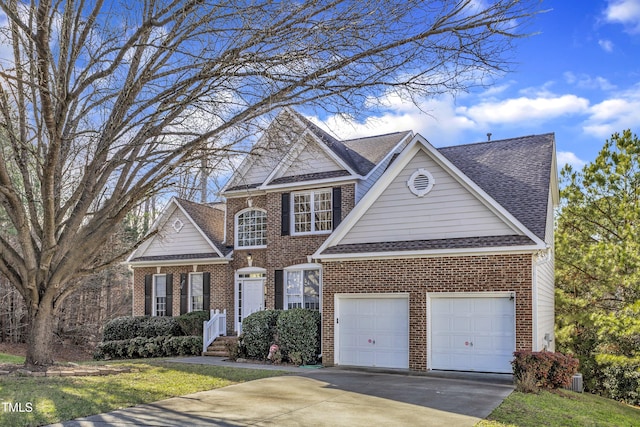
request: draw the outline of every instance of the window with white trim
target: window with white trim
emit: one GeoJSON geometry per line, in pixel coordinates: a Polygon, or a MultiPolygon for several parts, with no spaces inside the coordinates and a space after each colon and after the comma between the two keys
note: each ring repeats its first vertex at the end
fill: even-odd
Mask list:
{"type": "Polygon", "coordinates": [[[267,242],[267,232],[266,211],[259,209],[250,209],[239,212],[236,217],[236,247],[241,248],[253,248],[266,246],[267,242]]]}
{"type": "Polygon", "coordinates": [[[204,277],[203,273],[190,273],[189,278],[189,305],[188,312],[196,311],[204,310],[204,277]]]}
{"type": "Polygon", "coordinates": [[[167,284],[166,275],[154,275],[153,280],[153,293],[154,297],[153,302],[153,316],[167,316],[167,290],[166,288],[167,284]]]}
{"type": "Polygon", "coordinates": [[[298,270],[286,270],[286,281],[285,302],[284,306],[286,309],[301,308],[316,310],[320,309],[320,269],[300,269],[298,270]]]}
{"type": "Polygon", "coordinates": [[[306,192],[292,193],[292,202],[293,234],[329,233],[332,229],[332,189],[321,190],[306,192]]]}

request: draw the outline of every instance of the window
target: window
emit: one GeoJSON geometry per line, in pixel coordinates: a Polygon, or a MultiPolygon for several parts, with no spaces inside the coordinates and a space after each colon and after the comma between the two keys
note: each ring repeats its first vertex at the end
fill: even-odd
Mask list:
{"type": "Polygon", "coordinates": [[[189,291],[189,312],[193,311],[197,311],[204,310],[204,279],[202,273],[191,273],[189,277],[190,278],[189,291]]]}
{"type": "Polygon", "coordinates": [[[154,278],[154,306],[153,304],[154,311],[153,316],[167,316],[167,286],[166,275],[155,275],[154,278]]]}
{"type": "Polygon", "coordinates": [[[316,310],[320,309],[320,269],[301,269],[299,270],[287,270],[286,275],[286,298],[285,305],[286,309],[299,308],[303,308],[316,310]]]}
{"type": "Polygon", "coordinates": [[[293,234],[327,233],[332,231],[332,191],[329,189],[317,191],[300,193],[293,193],[292,201],[293,219],[293,234]]]}
{"type": "Polygon", "coordinates": [[[236,247],[251,248],[266,246],[267,242],[266,237],[266,212],[262,210],[254,209],[242,211],[236,216],[236,247]]]}

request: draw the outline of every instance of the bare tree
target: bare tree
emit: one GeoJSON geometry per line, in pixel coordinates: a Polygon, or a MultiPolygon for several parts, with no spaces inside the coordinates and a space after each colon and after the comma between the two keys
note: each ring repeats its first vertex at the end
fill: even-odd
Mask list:
{"type": "Polygon", "coordinates": [[[379,96],[392,90],[404,96],[428,96],[484,83],[492,73],[505,71],[512,40],[523,35],[521,25],[538,12],[538,0],[496,0],[487,3],[471,0],[270,1],[158,0],[131,1],[77,0],[0,0],[0,7],[8,18],[0,36],[6,54],[0,63],[0,122],[9,142],[0,150],[0,202],[16,235],[11,240],[0,236],[0,270],[26,300],[29,323],[27,366],[48,365],[54,360],[51,350],[52,324],[62,301],[75,291],[81,277],[103,269],[120,259],[132,246],[119,251],[104,251],[128,213],[147,197],[170,185],[172,175],[184,165],[195,164],[203,154],[213,164],[242,148],[240,134],[274,110],[287,105],[312,105],[340,113],[357,113],[373,108],[379,96]]]}

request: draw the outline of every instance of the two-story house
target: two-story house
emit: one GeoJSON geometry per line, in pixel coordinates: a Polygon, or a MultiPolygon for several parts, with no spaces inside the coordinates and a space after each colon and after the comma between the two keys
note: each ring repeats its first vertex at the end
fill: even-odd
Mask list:
{"type": "Polygon", "coordinates": [[[154,234],[128,258],[134,273],[134,315],[174,315],[198,309],[227,309],[229,333],[241,331],[243,318],[263,308],[289,309],[297,306],[321,311],[323,364],[385,367],[418,370],[436,369],[509,372],[513,350],[553,348],[553,209],[558,200],[554,136],[549,134],[436,149],[420,135],[404,132],[341,141],[331,136],[294,111],[285,108],[266,131],[223,189],[224,204],[206,205],[173,198],[152,229],[154,234]]]}

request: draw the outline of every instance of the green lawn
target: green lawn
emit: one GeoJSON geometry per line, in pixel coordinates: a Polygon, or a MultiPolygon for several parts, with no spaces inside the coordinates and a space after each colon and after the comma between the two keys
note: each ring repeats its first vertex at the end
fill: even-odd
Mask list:
{"type": "Polygon", "coordinates": [[[514,392],[484,421],[478,423],[476,427],[502,427],[507,426],[528,427],[551,426],[574,426],[578,427],[595,426],[627,427],[640,426],[640,409],[587,393],[582,394],[561,390],[553,393],[544,391],[539,394],[527,394],[514,392]]]}
{"type": "Polygon", "coordinates": [[[21,403],[23,410],[29,406],[33,408],[31,412],[6,412],[0,406],[0,426],[33,426],[52,423],[100,413],[186,394],[223,387],[235,383],[273,376],[282,375],[286,372],[221,367],[189,364],[181,364],[146,360],[126,363],[113,363],[133,368],[132,372],[109,376],[83,377],[8,377],[0,379],[0,402],[21,403]]]}
{"type": "Polygon", "coordinates": [[[13,364],[22,364],[25,362],[25,358],[21,356],[16,356],[8,354],[2,353],[0,353],[0,364],[4,363],[13,364]]]}

